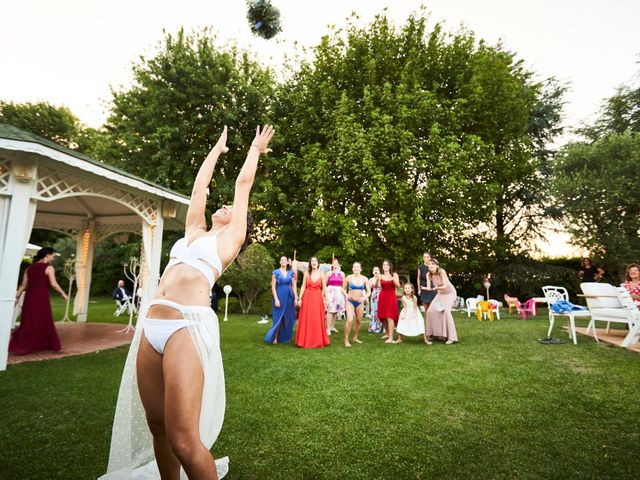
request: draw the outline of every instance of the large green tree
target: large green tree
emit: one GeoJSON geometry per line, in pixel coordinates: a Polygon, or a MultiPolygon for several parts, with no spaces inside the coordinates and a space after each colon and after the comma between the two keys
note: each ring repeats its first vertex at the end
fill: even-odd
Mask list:
{"type": "Polygon", "coordinates": [[[259,66],[248,53],[233,46],[218,47],[215,37],[207,30],[187,34],[181,30],[175,35],[167,34],[154,55],[141,58],[133,67],[133,84],[129,88],[113,92],[111,111],[106,124],[108,139],[101,154],[102,158],[135,174],[186,194],[190,193],[199,166],[217,140],[225,123],[229,128],[228,152],[219,162],[212,187],[212,200],[216,203],[231,200],[236,175],[244,160],[256,127],[268,116],[273,83],[271,72],[259,66]]]}
{"type": "Polygon", "coordinates": [[[0,101],[0,123],[5,123],[30,132],[69,148],[77,148],[82,129],[79,119],[66,107],[53,105],[47,102],[24,103],[6,102],[0,101]]]}
{"type": "Polygon", "coordinates": [[[575,244],[587,248],[594,256],[603,260],[608,270],[614,277],[622,271],[625,263],[639,260],[640,244],[640,205],[635,196],[640,168],[640,86],[623,86],[610,98],[604,102],[599,118],[590,126],[583,128],[580,132],[585,136],[584,140],[570,143],[561,151],[554,165],[554,192],[557,202],[554,213],[565,225],[575,244]]]}
{"type": "Polygon", "coordinates": [[[280,127],[275,149],[282,157],[269,160],[265,176],[266,191],[260,199],[277,248],[289,254],[295,247],[304,256],[319,252],[323,260],[332,253],[367,261],[389,256],[401,264],[411,265],[424,248],[456,260],[463,271],[514,251],[525,230],[519,222],[530,222],[539,199],[530,193],[543,184],[539,170],[545,156],[540,147],[557,126],[561,89],[552,84],[536,83],[512,53],[477,40],[470,31],[446,34],[439,24],[428,31],[426,16],[414,15],[398,29],[382,14],[364,29],[350,24],[344,31],[333,31],[314,49],[312,58],[296,67],[279,89],[274,114],[280,127]]]}

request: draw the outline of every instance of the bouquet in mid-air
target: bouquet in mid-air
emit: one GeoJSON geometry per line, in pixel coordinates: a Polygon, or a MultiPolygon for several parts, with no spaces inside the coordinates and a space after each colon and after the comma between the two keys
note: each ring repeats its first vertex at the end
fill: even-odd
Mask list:
{"type": "Polygon", "coordinates": [[[271,0],[247,0],[247,17],[252,33],[267,40],[272,38],[282,31],[280,20],[280,13],[279,9],[272,5],[271,0]]]}

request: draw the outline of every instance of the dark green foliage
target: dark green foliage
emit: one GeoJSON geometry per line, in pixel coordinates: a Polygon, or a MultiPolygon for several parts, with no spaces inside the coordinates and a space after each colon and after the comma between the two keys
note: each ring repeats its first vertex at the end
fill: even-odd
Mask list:
{"type": "Polygon", "coordinates": [[[304,260],[315,253],[325,262],[333,252],[343,261],[362,260],[366,268],[388,256],[400,267],[414,269],[422,250],[428,250],[448,264],[451,270],[482,274],[491,271],[495,263],[524,248],[530,238],[543,215],[544,178],[540,170],[549,155],[540,149],[558,131],[561,90],[553,81],[536,83],[514,54],[478,41],[468,30],[446,35],[439,24],[429,31],[425,16],[412,16],[398,28],[382,14],[364,29],[351,24],[344,31],[333,31],[315,48],[312,61],[303,61],[279,88],[274,116],[281,127],[275,142],[276,155],[267,160],[263,194],[259,197],[274,243],[274,251],[291,253],[295,248],[304,260]]]}
{"type": "Polygon", "coordinates": [[[269,40],[282,31],[280,19],[280,13],[279,9],[273,6],[270,0],[247,0],[247,17],[249,25],[253,34],[269,40]]]}
{"type": "Polygon", "coordinates": [[[133,68],[134,84],[129,89],[113,92],[111,112],[105,127],[108,133],[107,142],[103,145],[102,158],[127,171],[185,194],[190,194],[194,178],[202,162],[217,140],[225,123],[229,128],[229,153],[220,158],[211,190],[211,207],[232,201],[234,183],[258,124],[265,123],[273,80],[269,71],[262,68],[246,53],[234,47],[219,47],[210,32],[206,30],[190,34],[180,31],[174,35],[167,34],[155,55],[142,58],[133,68]]]}
{"type": "Polygon", "coordinates": [[[602,260],[611,280],[616,283],[622,280],[625,264],[640,261],[640,207],[637,200],[638,174],[640,167],[640,86],[621,86],[615,95],[605,101],[600,116],[592,125],[580,130],[587,140],[570,143],[564,147],[555,164],[554,193],[558,203],[552,213],[561,220],[572,235],[574,244],[587,248],[593,256],[602,260]]]}
{"type": "Polygon", "coordinates": [[[238,297],[242,313],[248,313],[258,298],[258,296],[270,286],[271,274],[275,261],[270,255],[266,247],[255,242],[247,247],[226,270],[217,283],[220,285],[230,284],[232,286],[234,295],[238,297]]]}
{"type": "Polygon", "coordinates": [[[77,149],[82,129],[79,119],[65,106],[58,107],[46,102],[24,103],[4,102],[0,100],[0,123],[4,123],[30,132],[69,148],[77,149]]]}

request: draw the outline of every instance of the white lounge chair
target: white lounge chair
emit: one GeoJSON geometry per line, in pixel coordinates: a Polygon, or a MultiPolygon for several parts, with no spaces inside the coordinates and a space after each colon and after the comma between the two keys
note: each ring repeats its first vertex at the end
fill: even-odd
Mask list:
{"type": "Polygon", "coordinates": [[[618,288],[606,283],[597,283],[587,282],[580,285],[585,297],[592,319],[587,329],[587,334],[592,327],[595,335],[595,321],[606,321],[608,325],[607,332],[610,323],[620,323],[628,325],[629,331],[621,346],[625,347],[638,340],[638,334],[640,319],[640,312],[627,291],[623,288],[618,288]]]}
{"type": "MultiPolygon", "coordinates": [[[[550,324],[547,337],[549,337],[551,334],[556,316],[566,316],[569,320],[569,337],[573,340],[573,344],[577,344],[577,337],[575,327],[575,317],[589,317],[590,313],[588,310],[584,311],[578,311],[563,313],[556,313],[550,308],[553,304],[560,300],[570,301],[567,289],[563,287],[553,286],[544,286],[542,288],[548,308],[548,312],[550,324]]],[[[598,340],[594,330],[594,335],[597,342],[598,340]]]]}

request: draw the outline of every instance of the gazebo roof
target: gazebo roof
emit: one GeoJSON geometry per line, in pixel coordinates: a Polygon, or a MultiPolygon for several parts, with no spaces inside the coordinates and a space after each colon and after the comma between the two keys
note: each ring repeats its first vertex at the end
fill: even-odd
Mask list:
{"type": "Polygon", "coordinates": [[[190,199],[179,193],[89,157],[36,135],[7,124],[0,124],[0,194],[8,194],[8,173],[12,159],[38,163],[36,189],[33,199],[38,201],[38,208],[34,227],[54,230],[73,235],[82,218],[96,219],[101,226],[101,237],[115,233],[120,228],[138,233],[141,227],[136,216],[141,216],[147,223],[154,224],[157,207],[163,204],[164,229],[177,230],[183,229],[190,199]]]}
{"type": "Polygon", "coordinates": [[[101,162],[32,133],[7,124],[0,123],[0,148],[15,149],[2,140],[15,141],[45,147],[45,149],[36,149],[30,148],[26,145],[21,145],[20,150],[35,153],[43,154],[48,157],[74,167],[79,167],[92,173],[112,179],[124,184],[160,197],[172,200],[179,203],[188,205],[190,199],[184,195],[105,163],[101,162]],[[46,152],[47,148],[56,152],[46,152]]]}

